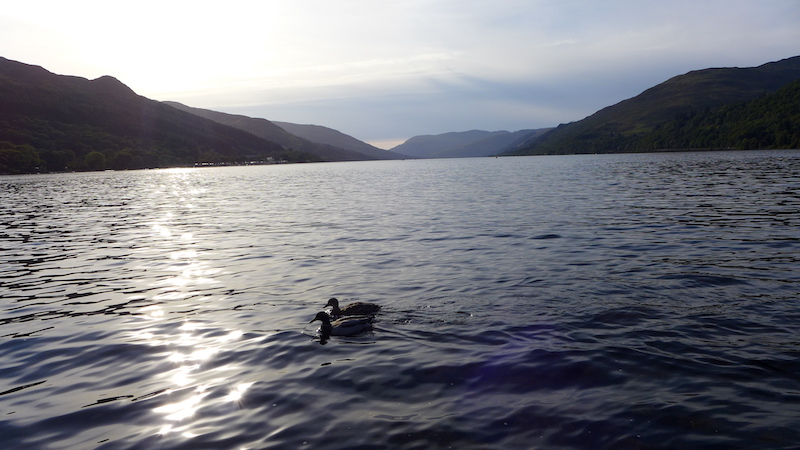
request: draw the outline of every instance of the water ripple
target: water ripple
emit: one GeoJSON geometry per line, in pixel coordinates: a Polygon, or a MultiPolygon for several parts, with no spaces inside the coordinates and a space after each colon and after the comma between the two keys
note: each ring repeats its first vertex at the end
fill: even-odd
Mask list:
{"type": "Polygon", "coordinates": [[[0,434],[8,448],[447,448],[795,448],[800,439],[800,330],[797,226],[800,222],[800,152],[784,151],[406,161],[15,176],[0,176],[4,212],[0,218],[0,434]],[[343,301],[371,301],[383,306],[370,333],[322,340],[310,320],[332,295],[343,301]]]}

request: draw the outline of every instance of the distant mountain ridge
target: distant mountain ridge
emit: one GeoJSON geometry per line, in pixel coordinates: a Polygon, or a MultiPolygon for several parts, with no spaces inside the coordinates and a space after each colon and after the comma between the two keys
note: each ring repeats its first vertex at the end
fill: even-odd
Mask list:
{"type": "Polygon", "coordinates": [[[674,77],[631,98],[605,108],[582,120],[560,126],[538,139],[525,142],[519,148],[503,153],[509,155],[555,154],[578,153],[606,153],[630,151],[657,151],[657,148],[630,147],[631,137],[639,137],[672,120],[719,108],[724,105],[751,100],[776,91],[783,86],[800,78],[800,56],[794,57],[749,68],[715,68],[693,71],[674,77]]]}
{"type": "Polygon", "coordinates": [[[540,129],[536,130],[522,130],[514,132],[504,131],[493,131],[473,130],[462,132],[450,132],[437,135],[425,135],[415,136],[390,150],[400,153],[419,158],[447,158],[492,156],[518,145],[522,142],[534,139],[549,129],[540,129]]]}
{"type": "Polygon", "coordinates": [[[254,161],[319,161],[316,155],[285,149],[277,143],[265,140],[250,133],[190,114],[138,95],[115,78],[106,75],[94,80],[71,76],[56,75],[39,66],[30,65],[0,57],[0,173],[103,169],[108,168],[121,169],[191,165],[198,162],[227,163],[254,161]]]}
{"type": "MultiPolygon", "coordinates": [[[[309,139],[292,132],[272,121],[265,119],[225,113],[206,109],[192,107],[173,101],[165,101],[163,103],[175,108],[216,122],[243,130],[265,139],[278,143],[287,148],[315,154],[323,161],[346,161],[388,159],[398,159],[402,157],[377,148],[331,129],[324,136],[334,136],[330,141],[309,139]],[[345,135],[349,140],[340,137],[345,135]]],[[[291,127],[302,129],[306,126],[291,127]]]]}
{"type": "Polygon", "coordinates": [[[198,164],[231,164],[277,162],[302,162],[395,159],[402,157],[329,129],[325,132],[337,142],[346,142],[350,148],[341,148],[326,142],[315,142],[296,136],[267,120],[227,114],[190,107],[172,102],[158,102],[139,95],[114,77],[106,76],[91,80],[79,77],[54,74],[41,67],[10,60],[0,57],[0,173],[16,173],[76,170],[127,169],[184,166],[198,164]]]}
{"type": "Polygon", "coordinates": [[[631,98],[605,108],[584,119],[551,129],[521,130],[516,132],[475,130],[414,137],[389,151],[379,149],[335,130],[317,125],[299,125],[193,108],[174,102],[158,102],[139,95],[115,78],[107,75],[93,80],[72,76],[56,75],[43,68],[0,57],[0,173],[22,173],[48,171],[119,169],[184,166],[199,163],[223,163],[337,161],[374,159],[475,157],[479,156],[630,152],[722,148],[779,148],[799,146],[800,98],[800,55],[756,67],[703,69],[676,76],[631,98]]]}
{"type": "Polygon", "coordinates": [[[324,126],[307,124],[297,124],[285,122],[271,121],[275,124],[294,135],[308,140],[312,142],[329,144],[337,147],[350,150],[381,159],[401,159],[406,158],[409,156],[378,148],[339,131],[324,126]]]}

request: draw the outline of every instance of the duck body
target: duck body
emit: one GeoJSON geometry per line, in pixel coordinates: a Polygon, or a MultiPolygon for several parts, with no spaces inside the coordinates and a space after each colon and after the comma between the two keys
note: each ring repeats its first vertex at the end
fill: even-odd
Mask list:
{"type": "Polygon", "coordinates": [[[332,307],[331,316],[335,318],[345,316],[357,316],[372,315],[376,314],[380,311],[381,307],[377,304],[357,302],[349,304],[340,308],[338,299],[332,298],[327,301],[326,307],[332,307]]]}
{"type": "Polygon", "coordinates": [[[318,320],[322,322],[321,331],[322,335],[345,336],[351,336],[372,328],[372,316],[348,317],[332,321],[330,316],[324,312],[319,312],[309,323],[318,320]]]}

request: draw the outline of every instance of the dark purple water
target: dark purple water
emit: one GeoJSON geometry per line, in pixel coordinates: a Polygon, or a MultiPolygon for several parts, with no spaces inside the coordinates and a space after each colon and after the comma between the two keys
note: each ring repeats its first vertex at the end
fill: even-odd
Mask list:
{"type": "Polygon", "coordinates": [[[800,151],[782,151],[372,162],[0,177],[0,438],[3,448],[211,448],[418,449],[441,448],[665,449],[682,448],[796,449],[800,433],[800,151]],[[331,296],[383,305],[373,331],[353,337],[334,337],[322,346],[310,321],[331,296]]]}

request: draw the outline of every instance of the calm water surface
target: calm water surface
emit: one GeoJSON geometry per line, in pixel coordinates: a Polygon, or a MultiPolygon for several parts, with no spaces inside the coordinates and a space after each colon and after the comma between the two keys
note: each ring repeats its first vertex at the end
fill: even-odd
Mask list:
{"type": "Polygon", "coordinates": [[[368,162],[0,177],[0,436],[4,448],[256,449],[537,448],[549,449],[796,448],[800,434],[800,151],[787,151],[368,162]],[[330,297],[382,304],[373,332],[321,342],[310,320],[330,297]]]}

